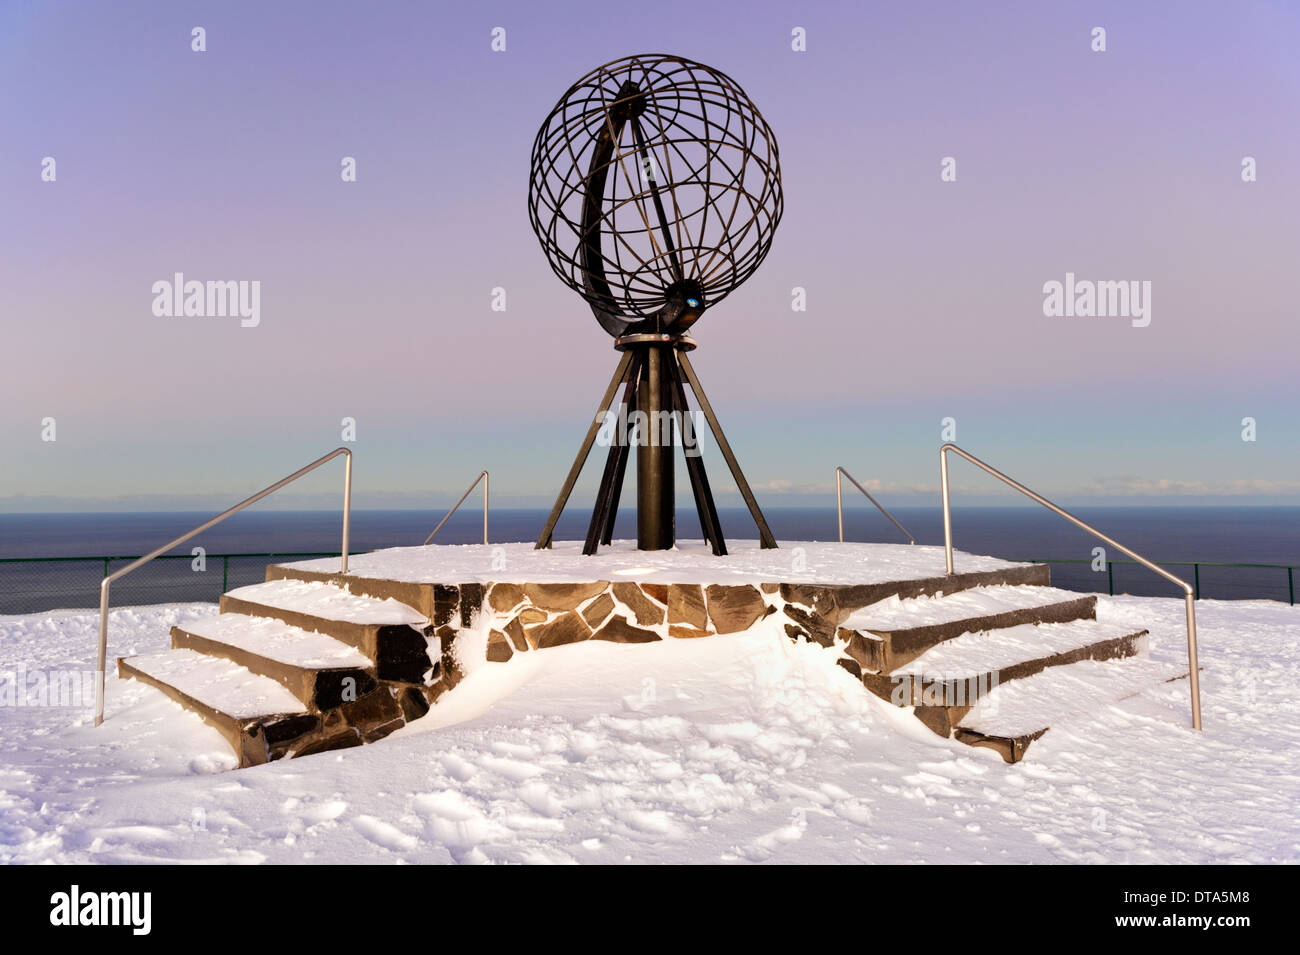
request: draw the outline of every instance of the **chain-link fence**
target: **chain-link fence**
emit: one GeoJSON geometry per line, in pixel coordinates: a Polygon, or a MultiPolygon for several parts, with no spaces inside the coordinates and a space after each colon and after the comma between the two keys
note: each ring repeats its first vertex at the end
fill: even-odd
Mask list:
{"type": "MultiPolygon", "coordinates": [[[[340,555],[336,552],[209,554],[200,559],[189,554],[163,555],[113,584],[112,599],[114,607],[179,602],[217,601],[227,590],[265,580],[266,564],[340,555]]],[[[131,556],[59,558],[0,558],[0,614],[34,613],[48,610],[99,607],[100,582],[107,574],[138,558],[131,556]]]]}

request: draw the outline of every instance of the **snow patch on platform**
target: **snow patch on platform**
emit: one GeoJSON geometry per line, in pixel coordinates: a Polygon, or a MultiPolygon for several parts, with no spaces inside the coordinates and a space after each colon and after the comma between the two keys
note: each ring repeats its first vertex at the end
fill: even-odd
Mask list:
{"type": "MultiPolygon", "coordinates": [[[[583,542],[556,542],[551,550],[538,550],[530,543],[479,544],[392,548],[349,556],[349,575],[419,583],[529,582],[534,583],[568,583],[626,579],[650,583],[748,584],[775,582],[834,584],[868,584],[939,577],[945,574],[944,548],[932,546],[823,542],[781,542],[777,549],[761,549],[757,541],[728,541],[728,555],[716,558],[702,541],[680,541],[672,550],[652,552],[638,550],[635,541],[619,540],[601,548],[595,556],[582,555],[583,542]]],[[[993,571],[1022,565],[996,558],[955,552],[954,561],[957,572],[993,571]]],[[[338,572],[339,558],[324,558],[291,563],[284,566],[326,573],[338,572]]]]}

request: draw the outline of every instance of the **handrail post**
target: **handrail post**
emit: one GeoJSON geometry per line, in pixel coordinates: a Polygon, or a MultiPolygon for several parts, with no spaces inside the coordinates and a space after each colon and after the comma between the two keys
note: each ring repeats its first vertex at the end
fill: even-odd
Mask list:
{"type": "Polygon", "coordinates": [[[941,488],[945,535],[946,574],[953,575],[953,566],[947,462],[946,453],[952,451],[989,474],[1107,544],[1181,588],[1185,597],[1193,729],[1201,730],[1201,712],[1197,655],[1197,639],[1194,608],[1196,590],[1187,582],[1119,543],[1045,498],[952,443],[947,443],[940,448],[941,488]]]}
{"type": "Polygon", "coordinates": [[[346,574],[350,524],[351,472],[352,453],[350,449],[340,447],[229,508],[183,535],[140,557],[113,573],[107,573],[107,557],[105,561],[106,574],[101,583],[99,642],[97,659],[94,726],[102,725],[104,715],[104,690],[107,655],[107,644],[109,596],[111,582],[128,574],[190,539],[311,472],[341,454],[345,456],[344,508],[341,557],[341,570],[346,574]]]}
{"type": "Polygon", "coordinates": [[[483,475],[484,482],[483,487],[483,543],[488,545],[488,526],[490,477],[488,471],[484,470],[483,475]]]}
{"type": "Polygon", "coordinates": [[[98,727],[103,722],[105,689],[105,678],[107,647],[107,626],[109,599],[110,577],[106,576],[101,583],[99,641],[95,685],[95,713],[94,726],[98,727]]]}
{"type": "Polygon", "coordinates": [[[950,577],[954,571],[952,547],[952,540],[948,470],[946,453],[951,445],[944,445],[940,450],[942,511],[945,542],[945,574],[950,577]]]}
{"type": "Polygon", "coordinates": [[[1185,592],[1185,599],[1190,688],[1192,712],[1192,725],[1195,730],[1201,730],[1201,706],[1199,686],[1199,676],[1198,653],[1194,600],[1192,593],[1185,592]]]}
{"type": "Polygon", "coordinates": [[[839,541],[842,544],[844,540],[843,521],[842,488],[842,479],[841,470],[837,467],[835,474],[836,480],[837,509],[839,541]]]}
{"type": "Polygon", "coordinates": [[[352,477],[352,453],[350,449],[345,449],[344,498],[340,574],[346,574],[348,570],[348,555],[350,539],[350,512],[352,477]]]}

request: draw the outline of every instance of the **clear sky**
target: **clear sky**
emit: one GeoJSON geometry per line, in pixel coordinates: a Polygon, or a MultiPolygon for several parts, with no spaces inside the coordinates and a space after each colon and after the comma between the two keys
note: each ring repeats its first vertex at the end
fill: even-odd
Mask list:
{"type": "MultiPolygon", "coordinates": [[[[354,417],[358,505],[435,506],[489,467],[498,503],[550,504],[617,357],[585,304],[552,276],[526,220],[529,153],[540,122],[572,81],[601,63],[636,52],[678,53],[724,70],[745,88],[777,134],[787,209],[769,257],[749,282],[696,326],[695,366],[763,503],[831,503],[833,466],[842,464],[900,504],[934,501],[942,418],[955,418],[957,442],[1035,487],[1069,502],[1300,503],[1297,296],[1300,215],[1300,3],[1189,3],[524,3],[69,3],[4,0],[0,23],[0,511],[227,504],[339,444],[342,417],[354,417]],[[154,316],[152,285],[178,271],[190,278],[261,281],[261,322],[154,316]],[[1151,282],[1151,322],[1044,316],[1044,284],[1078,278],[1151,282]],[[357,182],[341,181],[343,156],[356,157],[357,182]],[[956,182],[940,181],[943,157],[956,159],[956,182]],[[791,311],[793,287],[806,288],[807,311],[791,311]],[[191,51],[193,27],[206,29],[206,52],[191,51]],[[1241,181],[1245,156],[1256,159],[1257,182],[1241,181]],[[491,50],[493,27],[506,29],[506,51],[491,50]],[[1244,417],[1256,419],[1257,441],[1242,441],[1244,417]],[[506,311],[491,310],[493,288],[506,289],[506,311]],[[56,159],[56,181],[42,181],[44,157],[56,159]],[[793,28],[806,30],[806,51],[792,50],[793,28]],[[1092,50],[1097,26],[1106,28],[1106,52],[1092,50]]],[[[954,477],[970,502],[995,490],[963,464],[954,477]]],[[[282,503],[337,494],[334,472],[282,503]]],[[[721,503],[734,503],[720,459],[707,457],[721,503]]]]}

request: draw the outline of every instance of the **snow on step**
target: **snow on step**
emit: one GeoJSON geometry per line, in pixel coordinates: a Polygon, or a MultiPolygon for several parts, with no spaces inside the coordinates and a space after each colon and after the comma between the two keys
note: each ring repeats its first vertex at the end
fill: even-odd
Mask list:
{"type": "Polygon", "coordinates": [[[1059,623],[1029,624],[967,634],[933,647],[914,660],[893,671],[892,676],[904,675],[948,680],[969,677],[996,671],[1023,662],[1058,655],[1104,641],[1116,639],[1138,632],[1137,627],[1098,623],[1094,620],[1086,619],[1059,623]]]}
{"type": "Polygon", "coordinates": [[[1097,714],[1107,705],[1185,674],[1186,667],[1143,659],[1100,661],[1081,661],[1067,666],[1051,668],[1026,679],[1012,681],[996,687],[959,722],[958,728],[974,731],[988,736],[1014,738],[1028,735],[1060,723],[1080,712],[1097,714]]]}
{"type": "Polygon", "coordinates": [[[366,625],[407,625],[422,627],[428,624],[427,618],[411,607],[391,598],[376,598],[353,594],[343,588],[325,582],[282,579],[243,587],[227,592],[231,598],[326,619],[366,625]]]}
{"type": "Polygon", "coordinates": [[[295,714],[308,712],[306,706],[279,683],[271,679],[253,674],[249,670],[223,659],[207,656],[188,649],[176,649],[164,652],[126,658],[128,666],[157,681],[168,685],[214,710],[240,720],[275,714],[295,714]]]}
{"type": "Polygon", "coordinates": [[[292,626],[275,619],[234,613],[225,613],[180,625],[180,630],[298,668],[316,670],[338,668],[368,669],[374,663],[353,647],[327,635],[292,626]]]}
{"type": "Polygon", "coordinates": [[[977,587],[947,595],[901,598],[895,595],[867,606],[853,613],[840,625],[845,628],[864,631],[890,631],[935,625],[953,621],[1045,606],[1066,601],[1079,600],[1087,595],[1055,588],[1029,585],[994,585],[977,587]]]}

